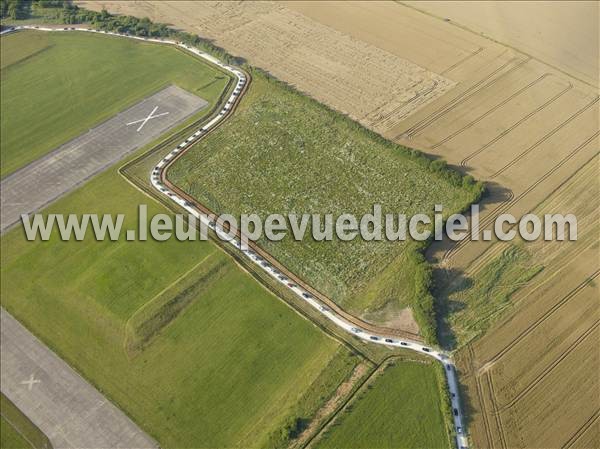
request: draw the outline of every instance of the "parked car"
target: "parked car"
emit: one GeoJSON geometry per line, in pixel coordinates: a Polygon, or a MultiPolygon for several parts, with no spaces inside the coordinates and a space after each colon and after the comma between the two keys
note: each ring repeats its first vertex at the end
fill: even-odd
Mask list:
{"type": "Polygon", "coordinates": [[[393,343],[393,340],[388,338],[386,338],[385,341],[387,343],[393,343]]]}
{"type": "Polygon", "coordinates": [[[458,410],[457,408],[453,408],[453,410],[454,416],[458,416],[459,414],[458,410]]]}

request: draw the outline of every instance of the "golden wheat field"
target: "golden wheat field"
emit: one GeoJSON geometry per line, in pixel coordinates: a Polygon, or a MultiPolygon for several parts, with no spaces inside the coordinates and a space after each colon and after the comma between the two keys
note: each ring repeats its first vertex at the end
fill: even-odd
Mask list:
{"type": "MultiPolygon", "coordinates": [[[[535,263],[544,265],[544,270],[516,292],[512,299],[514,310],[481,338],[473,340],[460,350],[457,355],[462,378],[466,380],[466,394],[471,414],[471,435],[476,447],[597,447],[599,426],[598,397],[600,393],[598,345],[600,320],[598,278],[598,259],[600,222],[598,189],[593,187],[597,178],[599,158],[595,157],[537,208],[536,212],[544,214],[565,206],[578,217],[578,242],[537,242],[527,248],[535,263]]],[[[470,275],[474,278],[503,250],[504,242],[493,245],[470,275]]]]}

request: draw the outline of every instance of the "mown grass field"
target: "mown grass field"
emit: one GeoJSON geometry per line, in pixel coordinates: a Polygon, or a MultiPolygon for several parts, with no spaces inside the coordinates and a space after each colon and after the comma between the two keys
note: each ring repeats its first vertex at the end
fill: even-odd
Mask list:
{"type": "MultiPolygon", "coordinates": [[[[359,217],[372,211],[373,204],[382,204],[383,213],[405,214],[432,213],[434,204],[443,204],[445,212],[460,210],[477,197],[479,186],[456,177],[407,149],[388,142],[314,101],[257,72],[248,92],[244,97],[234,117],[196,145],[169,170],[169,179],[218,213],[255,213],[264,216],[270,213],[330,213],[334,214],[351,213],[359,217]]],[[[330,242],[318,242],[311,238],[309,225],[306,238],[299,242],[288,236],[280,242],[271,242],[264,238],[259,243],[291,270],[344,307],[356,313],[380,307],[394,300],[400,308],[410,305],[415,293],[415,281],[424,269],[421,259],[415,256],[419,244],[415,242],[342,241],[336,238],[330,242]]]]}
{"type": "Polygon", "coordinates": [[[438,374],[436,370],[439,366],[429,363],[405,361],[398,361],[386,366],[376,377],[360,390],[348,405],[323,432],[314,446],[319,449],[339,448],[354,449],[365,449],[372,448],[385,449],[408,448],[450,448],[449,439],[446,430],[438,384],[438,374]]]}
{"type": "Polygon", "coordinates": [[[28,449],[32,447],[3,417],[0,417],[0,448],[5,449],[28,449]]]}
{"type": "Polygon", "coordinates": [[[2,417],[0,417],[0,449],[28,449],[32,446],[2,417]]]}
{"type": "Polygon", "coordinates": [[[228,75],[174,48],[114,37],[92,35],[88,33],[48,33],[25,31],[2,37],[2,67],[1,78],[2,114],[0,143],[2,162],[0,174],[4,177],[136,102],[170,84],[175,84],[209,101],[209,106],[202,113],[210,110],[229,81],[228,75]]]}
{"type": "MultiPolygon", "coordinates": [[[[238,268],[230,258],[209,242],[96,242],[91,236],[82,242],[61,242],[55,234],[49,242],[26,242],[19,228],[2,237],[2,304],[70,364],[96,385],[160,442],[161,447],[255,447],[263,445],[297,410],[300,399],[310,394],[312,382],[327,374],[328,364],[340,365],[335,359],[349,354],[309,322],[303,319],[238,268]],[[131,322],[135,322],[134,335],[143,334],[143,345],[126,345],[131,322]],[[170,315],[166,321],[155,319],[161,312],[170,315]],[[146,320],[138,319],[146,312],[146,320]]],[[[135,207],[149,200],[132,188],[112,170],[96,178],[84,187],[51,206],[47,212],[125,213],[127,227],[136,228],[135,207]]],[[[328,396],[337,385],[327,385],[312,394],[328,396]]],[[[354,363],[342,364],[342,374],[331,374],[343,378],[351,371],[354,363]]],[[[149,214],[164,212],[162,207],[149,203],[149,214]]]]}
{"type": "Polygon", "coordinates": [[[2,394],[0,394],[0,448],[5,449],[21,449],[40,448],[51,447],[48,438],[11,402],[2,394]]]}
{"type": "MultiPolygon", "coordinates": [[[[267,291],[212,243],[167,241],[125,242],[96,241],[90,233],[83,242],[62,242],[55,233],[49,241],[26,242],[21,228],[15,228],[0,238],[2,284],[0,288],[1,305],[114,402],[164,447],[273,447],[284,443],[296,422],[307,419],[351,372],[359,359],[267,291]]],[[[113,167],[47,208],[43,213],[98,213],[125,214],[124,229],[137,229],[137,204],[148,204],[149,215],[168,212],[129,184],[113,167]]],[[[150,52],[153,66],[169,68],[171,60],[145,45],[112,47],[113,60],[140,60],[137,51],[150,52]]],[[[75,43],[62,34],[52,50],[64,45],[72,51],[84,52],[89,42],[92,51],[103,52],[94,39],[102,39],[107,46],[125,41],[74,35],[75,43]]],[[[13,127],[4,124],[9,115],[2,113],[2,129],[8,129],[7,141],[18,141],[27,136],[24,125],[13,127]]],[[[177,82],[177,76],[188,77],[191,84],[198,63],[192,59],[189,67],[171,68],[179,74],[161,82],[177,82]]],[[[74,110],[87,107],[87,95],[75,95],[62,102],[74,110]]],[[[89,75],[90,68],[82,65],[70,81],[76,86],[89,75]]],[[[27,89],[15,79],[9,90],[3,80],[2,88],[14,95],[27,89]]],[[[215,89],[223,80],[213,74],[206,89],[215,89]]],[[[55,123],[46,120],[44,129],[35,131],[48,136],[55,123]]],[[[37,64],[36,59],[49,49],[14,66],[37,64]]],[[[32,97],[21,105],[26,110],[43,98],[32,97]]],[[[31,45],[25,50],[33,54],[39,46],[31,45]]],[[[70,124],[82,126],[85,117],[70,124]]],[[[121,88],[111,81],[109,88],[121,88]]],[[[43,78],[43,70],[36,77],[43,78]]]]}

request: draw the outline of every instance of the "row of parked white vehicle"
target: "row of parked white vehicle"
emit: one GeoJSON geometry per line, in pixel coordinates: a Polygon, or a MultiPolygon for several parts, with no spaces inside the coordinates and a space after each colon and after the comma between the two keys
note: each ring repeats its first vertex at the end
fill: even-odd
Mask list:
{"type": "Polygon", "coordinates": [[[218,114],[169,152],[153,169],[150,177],[152,185],[161,193],[201,220],[223,240],[234,246],[246,257],[277,281],[286,286],[292,292],[308,303],[336,325],[360,339],[375,344],[379,344],[413,350],[436,359],[445,366],[446,377],[451,395],[453,415],[456,432],[456,440],[458,449],[468,449],[468,441],[463,432],[462,416],[459,399],[458,384],[455,367],[449,355],[439,350],[424,346],[417,342],[384,335],[376,335],[347,321],[313,296],[310,292],[291,280],[275,267],[254,251],[243,247],[238,238],[228,238],[228,233],[219,227],[216,222],[210,221],[189,202],[170,189],[161,180],[164,172],[175,157],[188,148],[222,120],[235,105],[247,82],[247,77],[243,71],[223,63],[213,56],[180,42],[161,39],[146,38],[84,28],[69,27],[65,28],[49,28],[33,26],[21,26],[1,32],[3,34],[21,29],[34,29],[44,31],[82,31],[112,35],[176,46],[180,47],[234,75],[237,81],[234,89],[218,114]]]}

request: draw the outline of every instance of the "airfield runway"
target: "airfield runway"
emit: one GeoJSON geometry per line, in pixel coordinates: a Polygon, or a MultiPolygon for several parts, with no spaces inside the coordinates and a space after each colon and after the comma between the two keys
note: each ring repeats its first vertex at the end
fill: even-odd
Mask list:
{"type": "Polygon", "coordinates": [[[178,123],[207,106],[207,101],[175,86],[171,85],[150,96],[106,121],[3,179],[0,184],[1,198],[1,210],[0,233],[18,223],[22,214],[30,214],[39,210],[92,177],[156,138],[178,123]]]}
{"type": "Polygon", "coordinates": [[[49,439],[54,449],[67,448],[158,448],[157,443],[142,431],[137,425],[28,331],[3,309],[0,309],[0,319],[1,389],[3,394],[21,410],[25,410],[29,418],[49,439]]]}

